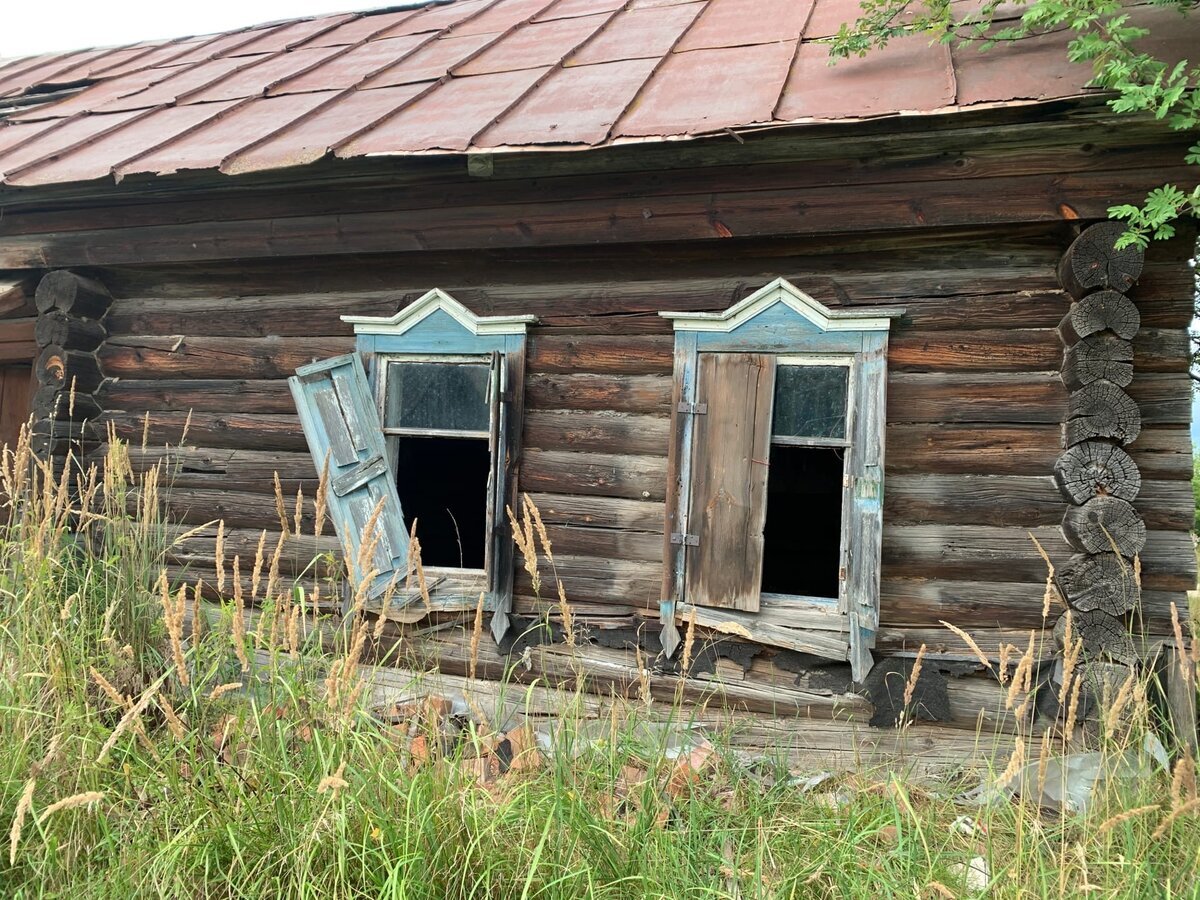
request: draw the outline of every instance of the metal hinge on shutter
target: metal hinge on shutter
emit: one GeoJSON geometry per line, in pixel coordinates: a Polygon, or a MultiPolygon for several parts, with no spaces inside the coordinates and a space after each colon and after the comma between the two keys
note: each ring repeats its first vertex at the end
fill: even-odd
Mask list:
{"type": "Polygon", "coordinates": [[[679,533],[671,533],[669,542],[673,545],[698,546],[699,542],[698,535],[679,533]]]}
{"type": "Polygon", "coordinates": [[[692,403],[685,401],[680,401],[677,406],[677,412],[692,415],[703,415],[707,414],[707,403],[692,403]]]}

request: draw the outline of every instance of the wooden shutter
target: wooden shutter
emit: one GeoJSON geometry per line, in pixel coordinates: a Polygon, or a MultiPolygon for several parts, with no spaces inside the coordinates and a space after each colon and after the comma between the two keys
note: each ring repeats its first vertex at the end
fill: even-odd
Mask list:
{"type": "Polygon", "coordinates": [[[505,499],[502,487],[503,459],[502,437],[504,433],[504,372],[503,355],[493,350],[490,361],[489,396],[490,412],[489,447],[492,463],[488,473],[485,558],[485,569],[488,574],[488,590],[494,594],[497,590],[499,582],[496,563],[500,542],[505,539],[504,529],[497,526],[505,522],[505,499]]]}
{"type": "Polygon", "coordinates": [[[382,498],[383,509],[376,528],[378,538],[372,560],[363,567],[377,571],[367,592],[367,599],[373,599],[384,593],[392,579],[403,580],[406,573],[408,540],[398,494],[387,463],[383,432],[369,390],[362,363],[357,354],[349,354],[300,367],[289,382],[312,457],[319,471],[329,457],[328,512],[343,546],[349,546],[354,584],[359,584],[365,573],[358,570],[357,561],[371,514],[382,498]]]}
{"type": "Polygon", "coordinates": [[[684,599],[692,604],[758,611],[762,575],[775,362],[770,354],[700,353],[698,361],[697,402],[694,411],[692,482],[685,533],[671,537],[686,544],[684,599]]]}

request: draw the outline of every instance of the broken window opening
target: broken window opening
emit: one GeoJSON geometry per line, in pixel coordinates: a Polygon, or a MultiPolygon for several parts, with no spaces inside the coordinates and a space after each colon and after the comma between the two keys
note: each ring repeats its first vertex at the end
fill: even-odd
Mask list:
{"type": "Polygon", "coordinates": [[[410,523],[415,521],[423,565],[434,567],[483,569],[485,565],[486,541],[486,505],[491,456],[486,439],[470,438],[396,436],[397,488],[403,512],[410,523]]]}
{"type": "Polygon", "coordinates": [[[436,357],[393,357],[386,359],[380,401],[398,495],[406,521],[415,524],[424,566],[484,571],[488,563],[487,513],[494,462],[490,436],[496,395],[490,359],[470,356],[440,356],[436,357]]]}
{"type": "Polygon", "coordinates": [[[764,538],[762,589],[764,593],[835,599],[838,595],[841,542],[844,448],[794,446],[775,443],[771,447],[764,538]]]}

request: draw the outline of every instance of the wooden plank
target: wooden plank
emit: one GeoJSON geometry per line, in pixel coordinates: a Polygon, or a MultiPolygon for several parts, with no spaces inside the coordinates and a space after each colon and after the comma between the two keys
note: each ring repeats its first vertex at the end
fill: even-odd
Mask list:
{"type": "Polygon", "coordinates": [[[998,372],[1047,371],[1056,370],[1062,363],[1062,345],[1054,329],[1029,329],[1007,328],[988,331],[979,330],[926,332],[900,327],[890,336],[888,358],[889,370],[896,372],[945,372],[978,371],[998,372]]]}
{"type": "Polygon", "coordinates": [[[888,422],[890,426],[909,423],[1032,424],[1060,424],[1066,416],[1067,391],[1055,372],[1027,373],[931,373],[893,373],[888,380],[888,422]]]}
{"type": "Polygon", "coordinates": [[[38,355],[39,351],[34,334],[36,317],[0,319],[0,363],[31,363],[38,355]]]}
{"type": "Polygon", "coordinates": [[[567,526],[547,524],[546,529],[554,553],[585,556],[592,555],[616,559],[653,562],[661,564],[663,560],[663,551],[660,519],[659,528],[653,531],[628,531],[604,528],[567,526]]]}
{"type": "Polygon", "coordinates": [[[292,375],[298,367],[319,359],[340,355],[354,350],[353,337],[268,338],[196,337],[177,335],[112,335],[97,353],[104,372],[111,377],[143,378],[152,373],[164,378],[280,378],[292,375]]]}
{"type": "Polygon", "coordinates": [[[526,382],[526,404],[532,410],[562,409],[599,410],[666,416],[668,412],[673,379],[666,376],[646,375],[634,376],[578,374],[571,375],[553,374],[530,374],[526,382]]]}
{"type": "MultiPolygon", "coordinates": [[[[891,475],[885,482],[885,518],[889,525],[922,524],[981,524],[1032,527],[1053,525],[1061,521],[1067,503],[1050,475],[923,475],[891,475]]],[[[1194,514],[1194,500],[1189,481],[1146,480],[1135,504],[1145,519],[1148,527],[1166,530],[1189,531],[1194,514]]]]}
{"type": "MultiPolygon", "coordinates": [[[[641,196],[525,201],[518,221],[507,205],[487,205],[485,183],[472,184],[478,199],[469,205],[262,218],[204,222],[203,217],[183,223],[59,232],[49,241],[42,235],[11,235],[0,246],[0,268],[58,267],[253,258],[457,249],[688,240],[710,240],[724,233],[742,237],[974,225],[1062,220],[1064,204],[1080,218],[1104,218],[1112,201],[1112,171],[999,177],[965,182],[958,178],[924,183],[919,210],[912,204],[912,186],[902,181],[855,193],[840,186],[788,188],[765,184],[755,190],[713,190],[711,183],[697,191],[649,200],[641,196]],[[1006,199],[1002,204],[979,205],[980,190],[1006,199]]],[[[1167,164],[1150,169],[1120,171],[1124,191],[1137,196],[1166,181],[1188,178],[1186,166],[1167,164]]]]}
{"type": "Polygon", "coordinates": [[[171,411],[222,412],[235,408],[240,413],[271,414],[294,413],[295,404],[283,378],[263,379],[138,379],[120,378],[106,381],[96,393],[103,407],[111,411],[171,411]]]}
{"type": "Polygon", "coordinates": [[[1186,648],[1168,647],[1165,654],[1163,675],[1166,681],[1167,701],[1170,713],[1173,736],[1179,747],[1190,756],[1195,755],[1200,737],[1197,731],[1197,703],[1196,666],[1186,648]]]}
{"type": "Polygon", "coordinates": [[[549,450],[565,450],[646,455],[665,455],[668,447],[669,419],[657,416],[601,411],[591,412],[572,410],[530,410],[525,417],[524,440],[526,447],[549,450]]]}
{"type": "Polygon", "coordinates": [[[563,494],[580,494],[607,497],[662,501],[665,495],[666,460],[662,457],[539,450],[529,450],[525,452],[519,477],[521,491],[563,494]]]}
{"type": "MultiPolygon", "coordinates": [[[[888,527],[883,536],[883,578],[923,578],[952,580],[1045,582],[1045,565],[1029,537],[1034,534],[1053,560],[1064,561],[1074,552],[1067,544],[1059,527],[1021,529],[993,526],[957,526],[916,525],[888,527]]],[[[1149,591],[1191,590],[1195,582],[1195,564],[1189,533],[1169,531],[1150,531],[1142,555],[1143,587],[1149,591]]]]}
{"type": "Polygon", "coordinates": [[[529,369],[530,373],[558,373],[562,374],[601,373],[636,375],[662,375],[671,373],[674,339],[672,334],[636,336],[557,336],[538,333],[530,342],[529,369]]]}
{"type": "MultiPolygon", "coordinates": [[[[275,451],[304,451],[307,446],[297,415],[261,415],[236,413],[202,413],[161,412],[151,414],[148,445],[178,445],[187,425],[187,436],[190,441],[207,447],[275,451]]],[[[106,413],[97,418],[94,429],[98,436],[102,436],[108,423],[112,423],[120,437],[138,446],[142,445],[144,417],[133,413],[106,413]]]]}
{"type": "MultiPolygon", "coordinates": [[[[952,580],[935,578],[884,578],[881,587],[881,620],[888,628],[932,627],[944,620],[963,628],[1035,628],[1050,627],[1064,609],[1058,601],[1052,604],[1049,619],[1042,620],[1045,582],[1032,580],[1022,582],[1000,581],[952,580]]],[[[1143,610],[1152,613],[1155,633],[1170,633],[1169,612],[1165,618],[1161,612],[1169,609],[1169,602],[1179,599],[1177,592],[1145,591],[1142,600],[1143,610]]]]}
{"type": "Polygon", "coordinates": [[[801,627],[787,627],[764,620],[754,612],[747,612],[681,603],[676,606],[675,616],[677,627],[694,617],[696,624],[703,627],[738,635],[758,643],[815,655],[826,659],[843,660],[848,658],[849,644],[847,635],[831,631],[812,630],[801,627]]]}
{"type": "Polygon", "coordinates": [[[656,533],[662,533],[665,512],[663,502],[602,497],[593,495],[581,496],[532,492],[529,496],[538,509],[545,523],[597,528],[607,528],[656,533]]]}
{"type": "Polygon", "coordinates": [[[29,419],[31,412],[31,401],[34,383],[31,366],[11,365],[0,367],[0,445],[15,448],[18,442],[21,428],[29,419]]]}
{"type": "Polygon", "coordinates": [[[941,472],[951,474],[1024,474],[1030,472],[1049,472],[1062,449],[1061,425],[995,426],[984,428],[972,425],[947,424],[943,425],[891,425],[886,429],[888,446],[886,464],[888,474],[941,472]]]}
{"type": "Polygon", "coordinates": [[[36,316],[37,311],[34,302],[34,294],[38,276],[25,272],[0,273],[0,318],[8,318],[36,316]]]}
{"type": "Polygon", "coordinates": [[[680,536],[685,546],[684,597],[690,604],[755,612],[759,607],[762,574],[771,431],[771,417],[775,378],[775,356],[766,354],[705,353],[698,356],[697,401],[707,406],[707,413],[695,417],[692,450],[692,471],[686,536],[680,536]]]}
{"type": "MultiPolygon", "coordinates": [[[[297,487],[304,487],[306,495],[312,497],[319,477],[307,448],[302,452],[283,452],[191,446],[166,448],[159,446],[142,448],[136,443],[125,448],[134,472],[142,473],[155,466],[162,466],[164,481],[176,487],[273,493],[273,477],[278,474],[287,493],[293,496],[297,487]]],[[[108,449],[102,446],[88,461],[98,461],[108,449]]]]}
{"type": "MultiPolygon", "coordinates": [[[[635,609],[657,612],[662,571],[661,563],[645,561],[616,559],[599,556],[574,556],[556,555],[552,566],[543,559],[540,563],[542,582],[541,597],[551,602],[557,602],[556,578],[561,580],[569,601],[594,602],[625,605],[635,609]]],[[[531,578],[523,567],[515,573],[515,593],[524,596],[533,596],[531,578]]]]}

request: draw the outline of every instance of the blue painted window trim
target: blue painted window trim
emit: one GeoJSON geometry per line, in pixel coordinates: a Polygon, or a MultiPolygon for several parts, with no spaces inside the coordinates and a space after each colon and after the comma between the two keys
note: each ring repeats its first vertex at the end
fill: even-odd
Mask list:
{"type": "MultiPolygon", "coordinates": [[[[784,280],[779,278],[721,313],[660,313],[675,322],[675,385],[681,403],[694,404],[705,400],[696,396],[699,355],[703,353],[772,353],[781,356],[849,356],[851,369],[847,430],[850,441],[844,469],[843,518],[841,528],[841,573],[838,599],[795,597],[796,603],[823,606],[836,602],[839,613],[844,616],[849,658],[857,681],[868,673],[879,620],[879,577],[882,536],[882,504],[887,342],[891,321],[905,312],[899,308],[857,310],[829,309],[784,280]]],[[[673,411],[681,434],[673,448],[676,483],[675,528],[685,532],[691,486],[692,416],[673,411]]],[[[685,546],[680,544],[668,549],[665,595],[660,610],[664,628],[664,647],[670,652],[678,638],[675,605],[683,600],[685,546]]]]}
{"type": "Polygon", "coordinates": [[[356,349],[364,362],[370,387],[381,422],[383,418],[385,369],[388,359],[408,357],[468,356],[488,358],[494,353],[500,355],[502,420],[492,458],[493,497],[493,546],[505,551],[489,553],[491,570],[486,573],[490,587],[484,607],[493,611],[491,631],[498,642],[508,629],[513,597],[513,573],[509,555],[511,539],[508,535],[505,509],[516,481],[515,474],[506,467],[505,460],[517,458],[521,423],[512,421],[509,411],[523,390],[523,372],[527,326],[537,321],[533,316],[477,316],[447,293],[435,288],[391,317],[342,316],[355,329],[356,349]]]}

